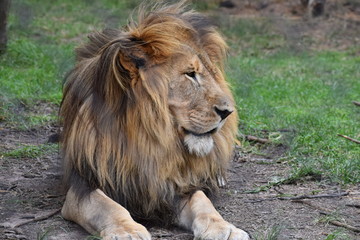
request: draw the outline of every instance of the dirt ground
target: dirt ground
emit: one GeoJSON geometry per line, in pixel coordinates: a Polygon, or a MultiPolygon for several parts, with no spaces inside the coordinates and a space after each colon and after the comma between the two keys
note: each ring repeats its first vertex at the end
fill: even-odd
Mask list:
{"type": "MultiPolygon", "coordinates": [[[[340,186],[310,179],[292,184],[286,184],[263,191],[257,192],[258,188],[266,185],[277,177],[280,178],[289,175],[289,166],[284,161],[278,161],[285,149],[281,147],[268,148],[265,155],[249,155],[237,150],[228,173],[228,185],[220,191],[220,196],[215,202],[216,207],[226,220],[247,231],[254,236],[263,236],[271,230],[279,230],[278,239],[324,239],[337,230],[347,234],[350,239],[360,239],[360,234],[334,225],[329,222],[331,216],[340,222],[359,228],[360,224],[360,186],[351,186],[345,189],[340,186]],[[339,195],[339,197],[324,197],[295,201],[297,197],[301,198],[306,195],[310,197],[325,195],[339,195]],[[289,201],[286,197],[295,198],[289,201]],[[325,213],[330,214],[327,220],[325,213]]],[[[1,157],[0,180],[0,194],[1,198],[0,207],[0,239],[86,239],[89,235],[77,225],[62,219],[58,212],[64,199],[61,183],[61,161],[57,153],[51,153],[38,158],[17,159],[1,157]],[[42,217],[46,218],[37,222],[33,220],[42,217]],[[16,228],[15,226],[23,223],[27,223],[16,228]]],[[[57,130],[57,126],[49,125],[25,131],[6,129],[0,130],[1,148],[12,149],[29,144],[42,144],[48,142],[48,137],[57,130]]],[[[154,239],[172,239],[187,240],[192,239],[192,234],[176,228],[172,229],[152,228],[150,231],[154,239]]]]}
{"type": "MultiPolygon", "coordinates": [[[[360,233],[353,230],[360,229],[360,186],[342,186],[314,177],[270,188],[263,187],[290,174],[290,168],[283,156],[286,150],[285,146],[268,146],[262,155],[247,154],[237,148],[228,173],[228,185],[220,190],[220,195],[215,203],[216,207],[225,219],[250,233],[254,239],[277,239],[281,240],[296,239],[318,240],[322,239],[360,239],[360,233]],[[332,238],[334,233],[347,234],[345,238],[332,238]],[[272,232],[278,232],[276,238],[269,238],[272,232]],[[357,229],[350,230],[349,225],[357,229]],[[338,225],[345,224],[347,228],[338,225]]],[[[30,158],[15,158],[0,156],[0,239],[59,239],[63,240],[78,239],[91,239],[87,233],[77,225],[63,219],[59,213],[64,197],[61,182],[61,161],[57,153],[46,153],[40,157],[30,158]]],[[[238,17],[257,17],[262,14],[267,17],[275,14],[292,20],[279,27],[286,34],[293,37],[294,41],[307,35],[316,36],[310,47],[319,49],[328,48],[343,49],[360,43],[360,4],[356,1],[330,1],[323,17],[309,20],[301,6],[285,1],[234,1],[236,7],[220,10],[238,17]],[[340,35],[334,34],[332,39],[327,39],[328,33],[341,27],[344,34],[340,35]],[[299,31],[284,31],[287,29],[298,29],[299,31]],[[337,4],[342,4],[340,8],[335,8],[337,4]]],[[[0,121],[0,153],[30,145],[38,145],[46,143],[49,137],[58,131],[58,127],[55,123],[27,130],[18,130],[0,121]]],[[[191,234],[179,228],[165,229],[159,227],[149,229],[154,239],[168,239],[189,240],[193,238],[191,234]]],[[[28,111],[37,111],[44,106],[40,104],[37,109],[24,110],[18,114],[24,114],[28,111]]],[[[49,112],[58,110],[52,106],[49,112]]]]}

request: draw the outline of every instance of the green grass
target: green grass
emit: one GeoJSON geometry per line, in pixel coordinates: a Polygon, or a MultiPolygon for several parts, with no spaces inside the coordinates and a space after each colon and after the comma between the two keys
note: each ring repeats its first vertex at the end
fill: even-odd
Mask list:
{"type": "Polygon", "coordinates": [[[102,238],[98,236],[90,235],[92,236],[88,236],[87,235],[86,240],[101,240],[102,238]]]}
{"type": "Polygon", "coordinates": [[[44,144],[40,145],[30,145],[26,146],[2,153],[3,156],[13,158],[18,158],[16,159],[23,158],[33,158],[40,157],[47,153],[54,152],[58,151],[58,145],[56,144],[44,144]]]}
{"type": "MultiPolygon", "coordinates": [[[[353,106],[350,101],[360,100],[360,58],[358,54],[359,48],[354,46],[352,51],[339,51],[331,50],[311,52],[291,49],[294,43],[289,43],[285,37],[274,30],[272,21],[265,19],[242,19],[238,20],[222,15],[215,19],[226,36],[232,50],[228,61],[227,75],[233,87],[240,117],[240,134],[245,135],[249,134],[272,139],[275,144],[284,144],[290,147],[286,157],[292,161],[293,171],[290,175],[301,177],[315,173],[339,183],[360,183],[360,146],[336,135],[341,134],[360,139],[360,108],[353,106]]],[[[124,25],[129,14],[139,1],[117,1],[113,0],[99,1],[58,1],[20,0],[13,2],[9,22],[9,41],[7,54],[0,56],[0,120],[13,127],[28,128],[55,121],[57,116],[35,113],[19,113],[18,109],[22,106],[26,109],[33,109],[39,101],[58,105],[61,100],[61,89],[64,75],[73,65],[73,48],[84,40],[89,32],[107,27],[118,27],[124,25]]],[[[213,8],[213,2],[198,1],[196,6],[201,9],[208,10],[213,8]]]]}
{"type": "Polygon", "coordinates": [[[342,232],[338,230],[333,232],[328,235],[327,236],[324,240],[352,240],[352,238],[350,238],[347,234],[342,232]]]}
{"type": "Polygon", "coordinates": [[[45,240],[50,239],[48,238],[50,234],[53,230],[54,229],[49,228],[42,231],[37,233],[37,240],[45,240]]]}
{"type": "Polygon", "coordinates": [[[265,231],[264,233],[257,233],[253,236],[254,240],[276,240],[278,239],[281,232],[282,227],[278,225],[275,225],[265,231]]]}
{"type": "MultiPolygon", "coordinates": [[[[138,1],[96,1],[91,4],[86,1],[60,1],[55,3],[51,1],[29,0],[21,0],[13,2],[9,18],[8,30],[9,36],[8,48],[6,54],[0,56],[0,119],[6,119],[8,124],[16,126],[33,126],[33,124],[21,124],[27,121],[14,113],[21,104],[31,109],[38,101],[46,101],[57,104],[61,102],[61,93],[63,78],[74,64],[73,53],[74,48],[84,39],[89,32],[107,27],[118,27],[124,24],[130,11],[138,1]]],[[[44,120],[47,116],[38,116],[44,120]]],[[[52,115],[50,120],[55,119],[52,115]]],[[[39,124],[44,122],[39,120],[39,124]]]]}
{"type": "Polygon", "coordinates": [[[344,52],[320,52],[309,54],[293,55],[289,53],[283,53],[262,57],[243,56],[243,55],[231,57],[228,69],[228,76],[233,85],[241,120],[240,129],[242,133],[261,136],[266,129],[266,134],[273,133],[281,134],[282,142],[290,146],[290,153],[296,160],[297,165],[324,170],[324,174],[330,176],[335,180],[348,183],[360,181],[360,148],[355,144],[337,136],[337,134],[343,134],[356,138],[360,137],[360,109],[356,108],[351,102],[359,98],[360,86],[359,82],[360,74],[359,64],[360,57],[344,52]],[[284,129],[289,130],[282,133],[284,129]]]}
{"type": "MultiPolygon", "coordinates": [[[[227,72],[228,78],[232,84],[239,112],[241,136],[252,135],[269,138],[275,144],[284,144],[289,146],[288,159],[293,159],[293,172],[289,174],[291,179],[315,173],[340,183],[360,183],[360,146],[342,138],[337,134],[344,134],[356,139],[360,139],[360,108],[353,106],[352,101],[360,99],[360,64],[359,47],[354,46],[345,51],[326,50],[322,51],[312,51],[294,47],[297,43],[305,47],[309,38],[294,43],[291,39],[287,41],[283,34],[279,34],[272,19],[234,19],[221,16],[217,19],[225,29],[225,34],[230,41],[231,53],[228,63],[227,72]]],[[[249,143],[244,143],[245,148],[249,147],[249,143]]]]}
{"type": "MultiPolygon", "coordinates": [[[[58,102],[61,97],[61,79],[58,75],[57,68],[58,63],[56,54],[58,50],[55,45],[50,45],[42,46],[24,37],[20,37],[9,42],[7,54],[0,59],[1,82],[0,91],[6,94],[4,97],[9,101],[13,99],[20,99],[28,102],[32,100],[50,100],[56,102],[58,102]]],[[[71,49],[64,49],[71,57],[71,49]]]]}

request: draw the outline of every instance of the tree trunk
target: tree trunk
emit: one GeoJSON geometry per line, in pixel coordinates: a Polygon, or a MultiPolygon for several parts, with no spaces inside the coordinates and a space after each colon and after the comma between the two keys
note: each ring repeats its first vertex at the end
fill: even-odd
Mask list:
{"type": "Polygon", "coordinates": [[[0,54],[4,52],[5,52],[6,48],[7,40],[7,19],[8,13],[10,6],[10,0],[0,0],[0,54]]]}

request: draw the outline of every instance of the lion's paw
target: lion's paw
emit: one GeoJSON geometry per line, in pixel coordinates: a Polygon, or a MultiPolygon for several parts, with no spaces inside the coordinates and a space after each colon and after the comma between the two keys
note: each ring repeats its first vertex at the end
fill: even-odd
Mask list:
{"type": "Polygon", "coordinates": [[[193,224],[193,228],[195,240],[249,240],[250,238],[248,234],[244,231],[227,222],[220,217],[214,216],[205,215],[205,216],[198,217],[194,220],[193,224]]]}
{"type": "Polygon", "coordinates": [[[150,234],[145,227],[135,222],[134,223],[124,226],[109,227],[103,230],[100,234],[103,240],[151,240],[151,236],[150,234]]]}

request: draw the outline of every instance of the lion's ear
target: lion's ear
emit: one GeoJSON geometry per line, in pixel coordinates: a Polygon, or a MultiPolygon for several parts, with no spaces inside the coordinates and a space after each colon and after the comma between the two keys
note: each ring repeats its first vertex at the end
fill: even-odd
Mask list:
{"type": "Polygon", "coordinates": [[[147,61],[147,57],[145,53],[140,46],[138,42],[132,39],[130,39],[131,43],[126,46],[122,46],[118,53],[118,60],[120,61],[120,65],[130,73],[134,73],[138,71],[138,70],[146,65],[147,61]]]}
{"type": "Polygon", "coordinates": [[[131,39],[129,35],[112,30],[108,30],[90,37],[91,43],[86,49],[82,51],[93,59],[96,63],[96,72],[94,76],[99,83],[99,90],[103,86],[107,92],[114,90],[116,86],[112,84],[119,84],[122,89],[125,90],[135,84],[139,75],[139,69],[147,66],[147,56],[141,46],[141,42],[131,39]],[[114,78],[115,81],[109,81],[114,78]],[[109,80],[104,82],[104,79],[109,80]]]}

